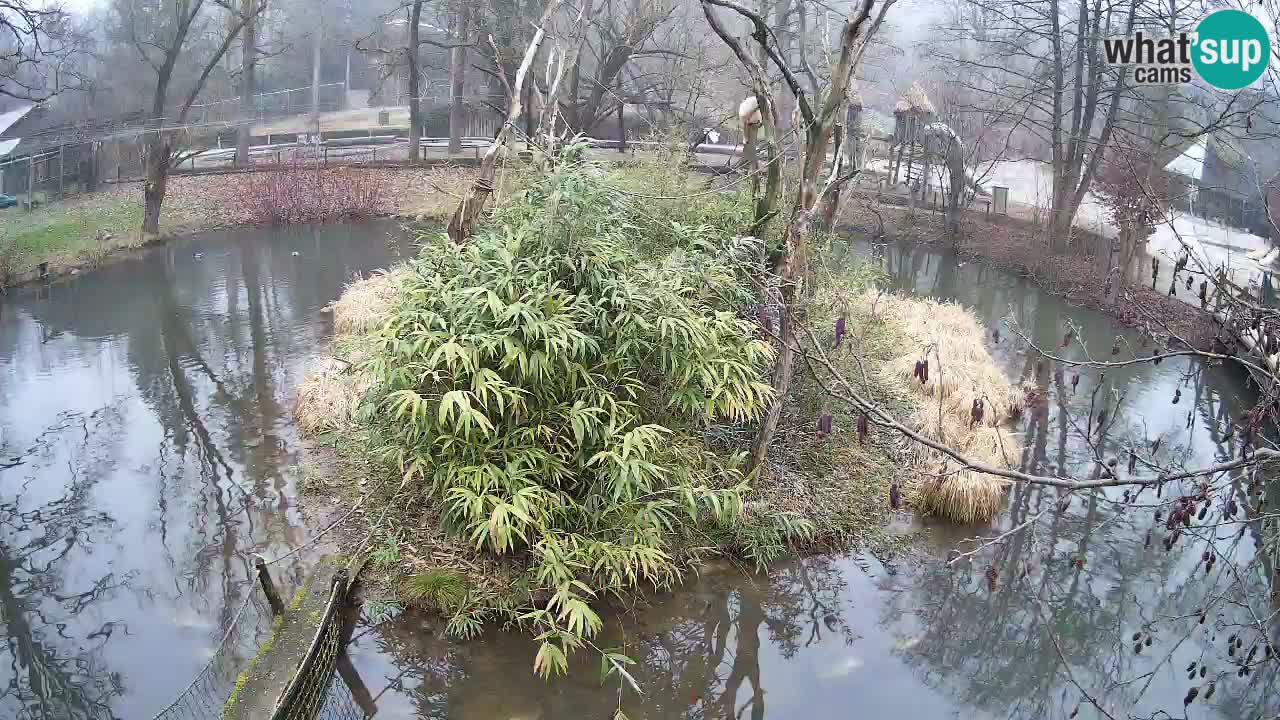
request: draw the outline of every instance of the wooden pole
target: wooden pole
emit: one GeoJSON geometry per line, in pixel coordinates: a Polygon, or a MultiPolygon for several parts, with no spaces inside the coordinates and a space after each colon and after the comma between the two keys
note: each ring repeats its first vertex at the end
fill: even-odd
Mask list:
{"type": "Polygon", "coordinates": [[[260,555],[254,555],[254,562],[259,581],[266,596],[274,615],[278,616],[284,613],[285,607],[267,567],[265,559],[260,555]]]}
{"type": "Polygon", "coordinates": [[[30,157],[28,178],[27,201],[27,208],[29,212],[34,210],[34,192],[35,170],[35,156],[33,151],[30,157]]]}
{"type": "Polygon", "coordinates": [[[626,153],[626,144],[624,114],[624,104],[622,93],[621,72],[619,72],[617,79],[617,94],[619,103],[617,115],[617,119],[619,136],[619,153],[626,153]]]}
{"type": "Polygon", "coordinates": [[[63,198],[65,195],[64,189],[65,175],[65,145],[60,142],[58,155],[59,163],[59,199],[63,198]]]}
{"type": "Polygon", "coordinates": [[[524,92],[525,96],[524,104],[528,109],[525,114],[525,119],[526,151],[531,151],[531,140],[533,132],[532,123],[533,110],[532,95],[533,84],[529,83],[526,87],[524,92]]]}

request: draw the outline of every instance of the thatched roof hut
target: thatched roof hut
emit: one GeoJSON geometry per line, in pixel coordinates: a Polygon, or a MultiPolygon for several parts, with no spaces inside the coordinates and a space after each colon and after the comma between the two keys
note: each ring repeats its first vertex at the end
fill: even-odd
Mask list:
{"type": "Polygon", "coordinates": [[[913,82],[904,94],[898,105],[905,103],[908,111],[925,115],[931,115],[935,113],[935,109],[924,90],[918,82],[913,82]]]}

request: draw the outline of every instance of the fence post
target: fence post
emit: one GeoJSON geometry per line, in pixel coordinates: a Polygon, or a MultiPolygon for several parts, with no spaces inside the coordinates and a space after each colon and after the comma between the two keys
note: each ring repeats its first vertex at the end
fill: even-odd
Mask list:
{"type": "Polygon", "coordinates": [[[34,191],[35,169],[35,157],[34,150],[29,159],[28,185],[27,198],[27,205],[28,212],[34,211],[34,191]]]}
{"type": "Polygon", "coordinates": [[[260,555],[254,555],[254,562],[259,581],[274,615],[278,616],[283,614],[285,607],[267,567],[265,559],[260,555]]]}
{"type": "Polygon", "coordinates": [[[65,179],[65,145],[60,142],[58,155],[59,163],[59,199],[63,198],[65,195],[64,187],[65,179]]]}

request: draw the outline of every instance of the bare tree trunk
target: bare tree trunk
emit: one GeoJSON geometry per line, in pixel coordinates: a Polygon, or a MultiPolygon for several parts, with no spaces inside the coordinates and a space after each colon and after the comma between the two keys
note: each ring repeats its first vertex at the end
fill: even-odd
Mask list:
{"type": "Polygon", "coordinates": [[[408,43],[406,50],[408,73],[409,112],[408,153],[408,163],[413,164],[419,163],[421,147],[420,136],[422,126],[419,82],[420,32],[421,13],[423,0],[414,0],[410,10],[408,34],[408,43]]]}
{"type": "Polygon", "coordinates": [[[167,177],[171,158],[169,144],[158,131],[148,140],[146,166],[146,177],[144,187],[144,215],[142,229],[144,236],[158,234],[161,211],[167,188],[167,177]]]}
{"type": "MultiPolygon", "coordinates": [[[[773,3],[774,27],[773,31],[780,56],[790,63],[791,57],[791,43],[792,35],[789,28],[792,0],[765,0],[766,4],[773,3]]],[[[788,131],[793,131],[798,139],[802,133],[801,128],[795,127],[796,97],[784,81],[775,91],[780,123],[778,130],[784,134],[788,131]]]]}
{"type": "Polygon", "coordinates": [[[960,226],[961,200],[963,196],[966,182],[963,161],[957,162],[951,159],[948,163],[949,169],[949,180],[948,195],[944,209],[945,221],[945,231],[953,245],[959,246],[960,240],[960,226]]]}
{"type": "MultiPolygon", "coordinates": [[[[781,161],[776,134],[779,119],[767,75],[762,64],[746,52],[738,39],[729,34],[711,8],[712,0],[702,0],[704,15],[715,32],[735,54],[751,76],[756,108],[754,112],[743,112],[750,109],[750,104],[739,105],[739,116],[744,129],[744,158],[751,174],[751,190],[755,203],[753,222],[747,234],[763,239],[765,226],[776,213],[782,190],[781,175],[781,161]],[[760,193],[757,146],[763,144],[765,151],[765,191],[760,193]],[[754,113],[759,113],[759,123],[752,123],[750,119],[754,113]]],[[[758,52],[767,59],[767,54],[762,42],[758,52]]]]}
{"type": "Polygon", "coordinates": [[[321,19],[317,24],[313,37],[312,60],[312,90],[311,97],[312,129],[317,136],[320,131],[320,105],[321,53],[323,37],[323,25],[321,19]]]}
{"type": "Polygon", "coordinates": [[[554,76],[550,64],[553,60],[548,59],[548,71],[550,79],[546,100],[542,112],[538,133],[544,140],[547,157],[553,157],[558,153],[559,139],[555,124],[561,112],[560,98],[565,88],[565,74],[569,69],[577,67],[579,54],[588,37],[588,27],[584,22],[584,18],[591,18],[593,10],[593,0],[585,0],[576,21],[580,29],[580,34],[569,50],[553,53],[555,65],[554,76]]]}
{"type": "MultiPolygon", "coordinates": [[[[818,225],[820,229],[829,231],[834,228],[842,194],[840,190],[835,191],[824,195],[821,201],[818,216],[818,225]]],[[[833,167],[833,174],[842,175],[847,164],[847,159],[843,152],[843,126],[838,124],[835,129],[836,145],[833,167]]]]}
{"type": "Polygon", "coordinates": [[[778,295],[780,307],[779,356],[773,378],[774,396],[760,428],[752,452],[751,469],[758,469],[766,458],[785,404],[794,369],[796,337],[793,326],[797,305],[807,271],[807,253],[814,207],[824,194],[832,191],[835,177],[819,193],[818,182],[826,163],[826,151],[835,127],[848,100],[848,87],[860,53],[858,46],[870,17],[873,0],[864,0],[849,13],[841,32],[838,59],[832,68],[830,87],[815,100],[820,104],[816,110],[775,44],[771,45],[771,35],[765,18],[732,0],[701,0],[705,16],[713,29],[730,48],[751,76],[763,117],[773,106],[770,90],[761,66],[742,47],[741,42],[726,32],[711,7],[727,8],[752,22],[752,36],[781,73],[796,99],[798,110],[804,121],[806,141],[796,203],[785,233],[783,246],[774,264],[779,280],[778,295]]]}
{"type": "MultiPolygon", "coordinates": [[[[173,148],[173,136],[166,138],[163,133],[164,115],[168,100],[168,91],[175,67],[182,54],[191,28],[202,6],[197,3],[186,8],[179,17],[176,31],[166,47],[152,43],[164,51],[163,62],[155,67],[156,79],[151,111],[154,127],[147,130],[146,180],[144,184],[144,216],[141,230],[144,236],[158,233],[160,215],[167,187],[167,174],[174,159],[173,148]]],[[[255,0],[250,13],[235,18],[222,38],[220,45],[211,53],[182,103],[175,124],[180,127],[185,123],[191,108],[213,72],[220,64],[244,26],[265,8],[265,0],[255,0]]]]}
{"type": "Polygon", "coordinates": [[[251,165],[249,154],[253,125],[256,115],[254,100],[256,92],[257,29],[256,15],[253,11],[254,0],[242,0],[241,11],[249,18],[245,23],[243,34],[241,64],[241,124],[237,132],[236,163],[238,167],[247,167],[251,165]]]}
{"type": "Polygon", "coordinates": [[[803,270],[804,251],[810,232],[810,210],[799,208],[788,225],[785,240],[779,292],[780,318],[779,326],[780,350],[773,377],[774,397],[758,432],[753,449],[750,468],[759,468],[767,458],[768,450],[776,431],[794,372],[796,334],[794,327],[793,311],[798,291],[798,281],[803,270]]]}
{"type": "MultiPolygon", "coordinates": [[[[482,159],[479,172],[467,194],[455,209],[447,228],[447,233],[452,241],[460,244],[469,238],[494,189],[497,157],[503,150],[512,131],[522,112],[522,92],[532,63],[546,36],[546,27],[551,17],[563,0],[548,0],[542,16],[517,71],[514,83],[505,88],[510,104],[502,128],[482,159]]],[[[503,83],[508,84],[499,64],[498,71],[503,83]]],[[[495,56],[500,53],[494,45],[495,56]]]]}
{"type": "Polygon", "coordinates": [[[465,44],[468,36],[471,10],[469,0],[461,0],[455,40],[456,46],[452,49],[450,67],[451,102],[449,118],[449,138],[448,153],[453,154],[460,153],[463,126],[465,122],[464,114],[465,108],[464,104],[465,74],[467,51],[465,44]]]}
{"type": "Polygon", "coordinates": [[[847,112],[847,118],[845,127],[847,148],[847,154],[851,161],[852,167],[861,170],[863,161],[862,130],[861,116],[863,108],[861,104],[851,104],[847,112]]]}

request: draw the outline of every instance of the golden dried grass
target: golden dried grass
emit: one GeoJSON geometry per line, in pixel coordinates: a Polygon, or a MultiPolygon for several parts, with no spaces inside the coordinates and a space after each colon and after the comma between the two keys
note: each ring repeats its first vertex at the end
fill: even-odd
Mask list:
{"type": "Polygon", "coordinates": [[[334,314],[334,329],[336,337],[363,335],[376,329],[384,323],[395,300],[399,283],[409,271],[403,268],[357,280],[348,285],[339,298],[328,307],[334,314]]]}
{"type": "Polygon", "coordinates": [[[323,360],[308,372],[298,388],[294,408],[294,414],[300,428],[307,434],[316,434],[329,431],[341,431],[351,426],[355,419],[355,414],[361,398],[371,384],[364,375],[337,358],[330,357],[323,360]]]}
{"type": "Polygon", "coordinates": [[[372,385],[372,380],[358,370],[359,343],[352,341],[375,330],[384,323],[396,298],[396,290],[407,269],[399,269],[351,282],[337,300],[328,307],[334,316],[335,340],[335,355],[323,358],[310,369],[298,387],[293,410],[298,426],[307,434],[346,430],[353,426],[357,409],[363,396],[372,385]]]}
{"type": "MultiPolygon", "coordinates": [[[[986,334],[969,311],[958,304],[892,296],[868,297],[868,302],[877,302],[880,314],[894,323],[906,341],[900,346],[901,353],[884,364],[882,372],[910,388],[917,401],[911,421],[920,432],[955,449],[971,459],[999,467],[1013,467],[1022,451],[1020,442],[1002,426],[1025,403],[1025,392],[1008,381],[985,347],[986,334]],[[928,380],[922,383],[914,374],[916,363],[927,358],[929,362],[928,380]],[[971,409],[976,398],[983,401],[985,411],[981,422],[973,422],[971,409]]],[[[1000,478],[961,469],[955,461],[937,451],[917,446],[914,460],[922,481],[917,484],[916,506],[922,511],[966,523],[986,521],[999,512],[1008,482],[1000,478]]]]}

